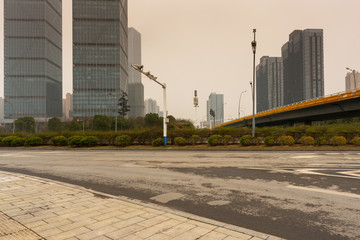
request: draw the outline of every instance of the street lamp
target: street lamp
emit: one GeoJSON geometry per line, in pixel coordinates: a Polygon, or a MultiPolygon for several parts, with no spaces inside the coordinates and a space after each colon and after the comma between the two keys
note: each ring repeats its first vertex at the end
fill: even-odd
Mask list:
{"type": "Polygon", "coordinates": [[[252,136],[255,137],[255,89],[256,85],[255,76],[255,60],[256,48],[256,44],[257,44],[255,39],[256,29],[253,29],[254,39],[251,43],[253,54],[253,71],[252,94],[253,108],[252,125],[252,136]]]}
{"type": "Polygon", "coordinates": [[[166,95],[166,84],[164,83],[159,83],[161,82],[157,81],[157,77],[156,77],[149,73],[151,72],[144,72],[143,69],[143,65],[138,65],[132,64],[131,66],[137,71],[143,74],[158,84],[163,88],[163,105],[164,111],[163,124],[163,132],[164,146],[167,146],[167,112],[166,95]]]}
{"type": "Polygon", "coordinates": [[[247,92],[247,90],[243,91],[242,91],[239,98],[238,111],[238,118],[240,118],[240,108],[241,98],[243,93],[247,92]]]}
{"type": "Polygon", "coordinates": [[[115,132],[117,132],[117,114],[116,109],[117,111],[116,106],[116,96],[111,92],[107,93],[113,98],[113,100],[115,108],[115,132]]]}
{"type": "Polygon", "coordinates": [[[353,73],[354,81],[354,89],[357,89],[356,82],[356,76],[355,72],[357,72],[353,69],[346,67],[347,70],[352,72],[353,73]]]}

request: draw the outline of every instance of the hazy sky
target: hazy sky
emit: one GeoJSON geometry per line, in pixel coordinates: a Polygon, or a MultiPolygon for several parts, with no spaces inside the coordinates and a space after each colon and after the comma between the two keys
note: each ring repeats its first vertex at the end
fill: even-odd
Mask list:
{"type": "MultiPolygon", "coordinates": [[[[262,56],[281,56],[281,47],[288,39],[289,34],[295,29],[318,28],[324,29],[324,60],[325,94],[343,91],[345,87],[346,66],[360,71],[360,0],[354,0],[168,0],[129,0],[128,7],[129,27],[135,27],[142,35],[142,63],[146,71],[150,70],[153,75],[158,77],[159,81],[167,84],[168,113],[178,118],[205,120],[206,110],[206,101],[211,92],[224,94],[225,108],[225,120],[237,117],[240,92],[247,90],[242,96],[241,108],[247,115],[251,114],[252,108],[251,95],[249,82],[252,78],[252,61],[253,57],[250,43],[253,39],[252,29],[257,28],[256,38],[258,45],[256,57],[256,65],[262,56]],[[196,117],[193,103],[194,89],[198,90],[199,104],[196,117]]],[[[63,11],[64,87],[63,94],[72,91],[71,22],[71,0],[63,0],[63,11]]],[[[158,105],[162,108],[162,88],[147,78],[142,79],[145,89],[145,98],[157,99],[158,105]]],[[[3,96],[2,83],[0,90],[3,96]]],[[[3,6],[3,0],[1,0],[1,10],[3,6]]],[[[1,68],[0,75],[4,74],[1,68]]]]}

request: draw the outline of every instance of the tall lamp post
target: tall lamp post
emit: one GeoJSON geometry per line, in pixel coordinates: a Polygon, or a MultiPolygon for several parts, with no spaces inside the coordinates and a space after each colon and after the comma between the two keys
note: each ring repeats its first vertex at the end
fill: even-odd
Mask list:
{"type": "Polygon", "coordinates": [[[161,82],[157,81],[157,77],[156,77],[149,73],[151,72],[144,72],[143,69],[143,65],[138,65],[132,64],[131,66],[137,71],[143,74],[158,84],[163,88],[163,108],[164,112],[163,123],[163,132],[164,146],[167,146],[167,112],[166,95],[166,84],[164,83],[159,83],[161,82]]]}
{"type": "Polygon", "coordinates": [[[241,98],[243,93],[247,92],[247,90],[243,91],[242,91],[239,98],[238,111],[238,118],[240,118],[240,108],[241,98]]]}
{"type": "Polygon", "coordinates": [[[253,29],[254,39],[251,43],[253,54],[253,76],[252,93],[253,108],[252,125],[252,136],[255,137],[255,89],[256,85],[255,76],[255,63],[256,45],[255,35],[256,33],[256,29],[253,29]]]}
{"type": "Polygon", "coordinates": [[[356,84],[357,86],[356,81],[356,73],[354,72],[357,72],[353,69],[346,67],[347,70],[352,72],[353,73],[354,81],[354,89],[357,89],[357,87],[356,84]]]}
{"type": "Polygon", "coordinates": [[[113,100],[115,108],[115,132],[117,132],[117,119],[116,104],[116,96],[111,92],[107,93],[113,98],[113,100]]]}

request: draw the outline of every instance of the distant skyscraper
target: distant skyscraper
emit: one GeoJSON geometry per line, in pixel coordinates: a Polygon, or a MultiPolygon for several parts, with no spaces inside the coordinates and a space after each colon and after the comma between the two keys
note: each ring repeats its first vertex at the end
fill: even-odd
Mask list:
{"type": "Polygon", "coordinates": [[[118,107],[117,105],[122,91],[127,92],[128,70],[128,62],[127,53],[128,49],[127,22],[127,0],[108,0],[104,1],[94,0],[73,0],[73,111],[73,116],[82,118],[91,117],[95,115],[103,115],[116,116],[118,107]]]}
{"type": "Polygon", "coordinates": [[[323,29],[306,29],[304,30],[294,30],[289,36],[289,40],[282,48],[282,55],[284,71],[284,105],[317,97],[324,96],[324,68],[323,45],[323,29]]]}
{"type": "Polygon", "coordinates": [[[150,98],[151,99],[146,99],[145,102],[145,114],[151,113],[155,113],[159,114],[159,106],[157,104],[156,100],[154,100],[150,98]]]}
{"type": "Polygon", "coordinates": [[[136,64],[141,65],[141,34],[133,28],[128,28],[128,49],[129,71],[128,97],[130,107],[129,118],[138,117],[144,117],[144,87],[141,81],[141,73],[132,68],[130,64],[136,64]]]}
{"type": "Polygon", "coordinates": [[[30,116],[37,118],[58,117],[62,116],[62,0],[4,0],[4,74],[5,118],[15,119],[19,117],[30,116]]]}
{"type": "Polygon", "coordinates": [[[217,125],[223,123],[224,123],[224,95],[222,94],[211,93],[209,96],[209,100],[207,100],[207,121],[211,121],[210,120],[213,122],[214,118],[210,115],[210,109],[212,109],[215,113],[215,125],[217,125]]]}
{"type": "Polygon", "coordinates": [[[356,72],[351,72],[347,73],[347,74],[345,78],[345,90],[347,91],[351,91],[360,88],[360,73],[355,71],[356,72]]]}
{"type": "Polygon", "coordinates": [[[259,112],[274,108],[279,107],[283,105],[283,76],[282,61],[281,57],[273,57],[263,56],[260,60],[260,64],[256,68],[256,100],[257,112],[259,112]]]}

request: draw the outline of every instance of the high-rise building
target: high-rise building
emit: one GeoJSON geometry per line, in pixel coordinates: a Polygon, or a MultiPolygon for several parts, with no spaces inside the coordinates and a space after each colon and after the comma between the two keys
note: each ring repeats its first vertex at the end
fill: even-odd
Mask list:
{"type": "Polygon", "coordinates": [[[345,90],[347,91],[351,91],[360,88],[360,73],[356,71],[351,71],[353,72],[348,72],[345,78],[345,90]]]}
{"type": "Polygon", "coordinates": [[[304,30],[294,30],[289,36],[289,41],[282,46],[282,51],[284,86],[284,105],[291,103],[323,96],[324,94],[324,68],[323,45],[323,29],[306,29],[304,30]]]}
{"type": "Polygon", "coordinates": [[[67,120],[72,118],[73,112],[73,94],[68,93],[66,94],[65,105],[65,116],[64,116],[67,120]]]}
{"type": "Polygon", "coordinates": [[[118,99],[121,97],[122,91],[127,92],[128,76],[128,38],[127,34],[128,30],[127,21],[127,0],[108,0],[104,1],[94,0],[73,0],[73,117],[82,118],[92,117],[96,115],[102,115],[115,116],[118,111],[118,99]]]}
{"type": "Polygon", "coordinates": [[[282,61],[281,57],[275,57],[263,56],[260,60],[260,64],[256,68],[256,106],[257,112],[259,112],[278,107],[283,106],[284,101],[283,98],[283,72],[282,61]]]}
{"type": "Polygon", "coordinates": [[[132,68],[131,64],[141,65],[141,34],[133,28],[128,28],[128,51],[129,71],[128,94],[128,98],[130,107],[129,116],[130,118],[139,117],[144,117],[144,87],[141,81],[141,73],[132,68]]]}
{"type": "Polygon", "coordinates": [[[30,116],[37,118],[62,117],[62,0],[4,0],[4,76],[5,118],[15,119],[19,117],[30,116]]]}
{"type": "Polygon", "coordinates": [[[146,99],[145,102],[145,114],[151,113],[155,113],[159,114],[160,111],[158,110],[160,109],[158,105],[157,104],[156,100],[149,98],[151,99],[146,99]]]}
{"type": "Polygon", "coordinates": [[[215,113],[215,126],[219,124],[224,123],[224,95],[222,94],[211,93],[209,96],[209,98],[207,101],[207,121],[211,121],[212,126],[214,118],[210,115],[210,109],[212,109],[215,113]]]}

